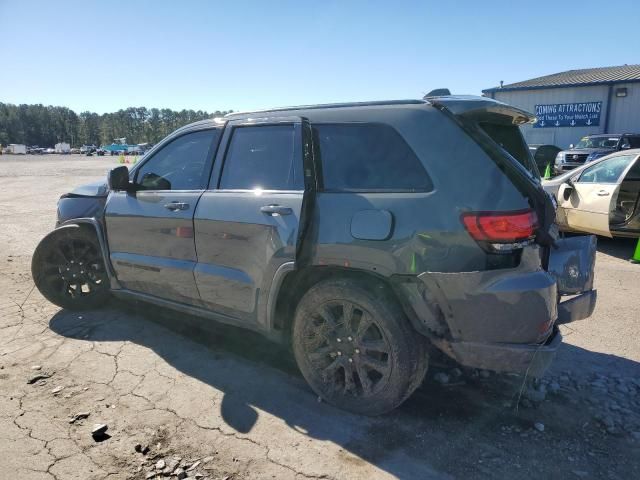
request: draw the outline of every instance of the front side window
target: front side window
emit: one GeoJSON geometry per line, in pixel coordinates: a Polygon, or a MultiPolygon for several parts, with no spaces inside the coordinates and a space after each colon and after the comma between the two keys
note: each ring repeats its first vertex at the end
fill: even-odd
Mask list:
{"type": "Polygon", "coordinates": [[[622,156],[617,156],[600,162],[585,169],[582,173],[579,179],[579,183],[617,183],[623,173],[634,159],[635,155],[624,155],[622,156]]]}
{"type": "Polygon", "coordinates": [[[296,135],[294,125],[290,124],[283,125],[271,125],[238,127],[234,129],[226,155],[220,181],[219,189],[264,190],[304,190],[304,185],[302,175],[302,158],[297,158],[295,143],[296,135]]]}
{"type": "Polygon", "coordinates": [[[376,123],[347,123],[343,124],[317,124],[313,125],[314,141],[318,148],[324,189],[336,191],[429,191],[433,189],[432,181],[417,156],[398,132],[392,126],[376,123]]]}
{"type": "Polygon", "coordinates": [[[175,139],[165,146],[141,166],[136,173],[135,182],[141,190],[197,190],[205,188],[209,173],[207,167],[212,154],[210,150],[212,145],[216,145],[220,134],[220,129],[213,129],[189,133],[175,139]]]}

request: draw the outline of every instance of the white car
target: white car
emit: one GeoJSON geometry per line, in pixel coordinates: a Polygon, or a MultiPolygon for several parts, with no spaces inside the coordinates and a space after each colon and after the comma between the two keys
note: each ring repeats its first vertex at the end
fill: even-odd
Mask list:
{"type": "Polygon", "coordinates": [[[639,204],[640,192],[640,149],[632,149],[617,152],[601,158],[547,181],[543,181],[543,188],[557,200],[557,214],[556,221],[561,230],[586,232],[609,237],[617,236],[632,237],[640,237],[640,208],[639,204]]]}

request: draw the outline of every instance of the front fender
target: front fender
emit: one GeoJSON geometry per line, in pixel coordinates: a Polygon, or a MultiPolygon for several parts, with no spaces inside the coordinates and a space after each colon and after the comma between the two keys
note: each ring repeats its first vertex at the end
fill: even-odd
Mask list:
{"type": "Polygon", "coordinates": [[[121,288],[116,277],[115,272],[111,263],[105,231],[102,223],[96,218],[82,217],[84,218],[76,218],[70,219],[58,224],[56,228],[60,228],[69,225],[86,225],[94,229],[96,234],[107,273],[110,281],[111,289],[117,289],[121,288]]]}
{"type": "Polygon", "coordinates": [[[61,197],[57,206],[57,217],[56,226],[62,225],[66,222],[78,219],[102,218],[107,198],[106,196],[89,196],[68,194],[61,197]]]}

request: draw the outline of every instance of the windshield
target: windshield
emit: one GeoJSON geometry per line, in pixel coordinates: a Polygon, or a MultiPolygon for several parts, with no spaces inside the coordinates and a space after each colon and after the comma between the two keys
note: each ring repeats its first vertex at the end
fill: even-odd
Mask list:
{"type": "Polygon", "coordinates": [[[608,136],[594,136],[592,137],[584,137],[576,144],[574,148],[578,149],[583,148],[603,148],[614,149],[617,145],[620,137],[608,136]]]}

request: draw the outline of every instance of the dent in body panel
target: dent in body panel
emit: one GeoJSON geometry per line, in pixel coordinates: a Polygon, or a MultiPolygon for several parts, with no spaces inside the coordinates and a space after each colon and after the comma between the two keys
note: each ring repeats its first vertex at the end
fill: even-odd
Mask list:
{"type": "Polygon", "coordinates": [[[549,258],[549,272],[557,279],[559,294],[564,295],[570,295],[587,291],[593,288],[597,240],[595,235],[580,235],[556,240],[556,248],[552,249],[549,258]]]}
{"type": "Polygon", "coordinates": [[[437,288],[436,297],[446,319],[453,339],[475,342],[537,343],[557,317],[557,303],[558,295],[555,277],[541,269],[539,247],[529,246],[524,249],[520,265],[516,268],[485,271],[452,273],[432,272],[423,273],[418,276],[430,289],[437,288]]]}
{"type": "Polygon", "coordinates": [[[302,193],[229,191],[209,191],[203,195],[194,219],[198,265],[195,271],[197,284],[204,304],[230,315],[235,315],[251,322],[266,322],[266,314],[258,314],[258,302],[266,304],[270,286],[277,269],[284,263],[294,261],[302,199],[302,193]],[[261,211],[261,207],[272,203],[293,209],[290,215],[270,215],[261,211]]]}

